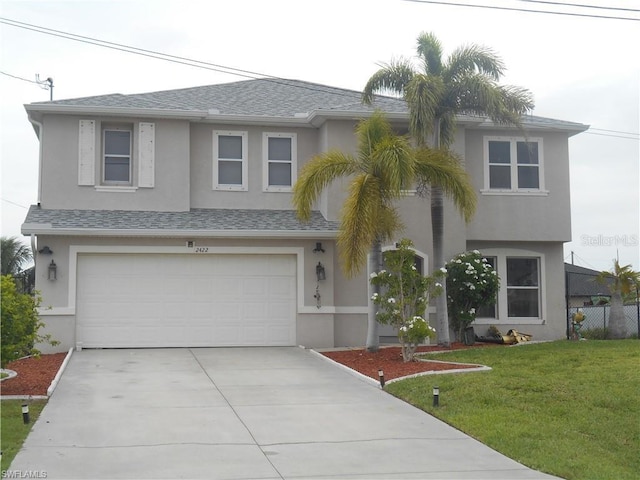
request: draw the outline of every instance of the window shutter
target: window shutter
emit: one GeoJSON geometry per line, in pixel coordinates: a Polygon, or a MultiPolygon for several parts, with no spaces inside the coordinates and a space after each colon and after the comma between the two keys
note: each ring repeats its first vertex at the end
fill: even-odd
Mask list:
{"type": "Polygon", "coordinates": [[[96,161],[95,152],[95,120],[79,120],[79,147],[78,180],[78,185],[85,186],[90,186],[95,184],[95,165],[96,161]]]}
{"type": "Polygon", "coordinates": [[[139,140],[138,145],[139,153],[138,158],[139,164],[138,187],[154,188],[154,183],[155,171],[154,167],[155,145],[155,123],[139,123],[139,140]]]}

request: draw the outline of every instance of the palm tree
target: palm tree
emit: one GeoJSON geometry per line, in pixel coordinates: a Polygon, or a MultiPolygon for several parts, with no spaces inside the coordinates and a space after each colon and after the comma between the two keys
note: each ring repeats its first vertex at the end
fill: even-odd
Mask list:
{"type": "MultiPolygon", "coordinates": [[[[434,148],[449,147],[454,139],[457,114],[464,114],[488,117],[496,123],[520,126],[521,116],[534,107],[531,93],[523,88],[498,85],[499,81],[505,70],[502,60],[490,49],[476,45],[460,46],[444,61],[441,43],[433,33],[421,33],[417,40],[417,50],[421,69],[417,69],[412,61],[402,58],[383,65],[368,81],[363,91],[363,102],[370,104],[374,101],[374,93],[392,93],[402,95],[408,105],[410,118],[410,133],[419,144],[426,144],[431,136],[434,148]]],[[[444,241],[443,192],[437,185],[431,185],[431,210],[433,242],[434,269],[444,268],[445,262],[443,246],[444,241]]],[[[450,340],[445,291],[436,299],[438,342],[449,347],[450,340]]]]}
{"type": "Polygon", "coordinates": [[[31,261],[33,257],[30,248],[20,242],[20,240],[16,237],[9,237],[1,236],[0,241],[1,269],[1,275],[10,275],[15,276],[21,272],[23,266],[31,261]]]}
{"type": "Polygon", "coordinates": [[[608,337],[615,339],[622,339],[626,338],[628,334],[624,309],[623,296],[628,295],[640,286],[640,272],[636,272],[632,270],[631,265],[620,266],[619,261],[614,259],[614,265],[612,271],[602,271],[596,278],[600,283],[607,284],[611,293],[611,308],[609,322],[609,330],[608,337]]]}
{"type": "MultiPolygon", "coordinates": [[[[376,112],[368,119],[362,121],[355,127],[358,142],[356,155],[333,150],[316,156],[305,164],[293,189],[293,202],[299,218],[306,222],[310,217],[312,207],[322,191],[335,180],[342,177],[352,177],[347,198],[342,208],[340,229],[337,238],[337,243],[341,265],[347,277],[354,277],[365,264],[369,253],[369,272],[378,272],[382,267],[381,244],[390,239],[403,225],[393,204],[415,180],[426,181],[439,185],[448,194],[465,217],[470,218],[475,210],[475,195],[469,176],[453,155],[444,150],[436,151],[425,147],[418,149],[412,147],[407,137],[396,135],[382,113],[376,112]]],[[[368,328],[366,346],[369,351],[376,351],[379,346],[375,305],[369,300],[368,328]]],[[[369,299],[378,288],[369,285],[369,299]]]]}

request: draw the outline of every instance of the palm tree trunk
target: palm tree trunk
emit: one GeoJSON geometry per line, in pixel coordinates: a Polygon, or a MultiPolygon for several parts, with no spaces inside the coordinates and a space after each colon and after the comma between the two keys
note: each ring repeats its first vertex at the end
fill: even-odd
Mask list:
{"type": "MultiPolygon", "coordinates": [[[[367,277],[368,287],[368,315],[367,330],[366,349],[370,352],[375,352],[379,350],[379,340],[377,316],[378,307],[371,299],[375,293],[380,294],[380,287],[376,285],[372,285],[367,277]]],[[[382,268],[382,250],[380,241],[376,241],[373,245],[369,256],[368,275],[374,272],[379,272],[382,268]]]]}
{"type": "Polygon", "coordinates": [[[623,339],[627,337],[627,331],[623,300],[620,292],[617,291],[612,294],[609,324],[609,338],[616,339],[623,339]]]}
{"type": "MultiPolygon", "coordinates": [[[[431,214],[432,230],[434,271],[444,267],[445,266],[444,247],[444,196],[441,187],[432,186],[431,191],[431,214]]],[[[436,331],[438,340],[438,344],[448,348],[450,344],[449,322],[447,308],[446,278],[442,283],[442,293],[436,299],[436,331]]],[[[440,149],[440,126],[441,118],[435,117],[433,130],[434,138],[434,148],[440,149]]]]}

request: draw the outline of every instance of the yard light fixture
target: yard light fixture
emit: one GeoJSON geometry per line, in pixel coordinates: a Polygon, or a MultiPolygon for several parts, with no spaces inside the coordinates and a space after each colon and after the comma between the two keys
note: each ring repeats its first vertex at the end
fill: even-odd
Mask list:
{"type": "Polygon", "coordinates": [[[439,388],[438,386],[434,386],[433,389],[433,407],[438,407],[439,405],[439,388]]]}
{"type": "Polygon", "coordinates": [[[57,266],[53,260],[52,260],[48,267],[48,280],[53,281],[57,280],[57,266]]]}
{"type": "Polygon", "coordinates": [[[385,384],[385,381],[383,369],[379,369],[378,372],[381,388],[384,388],[385,384]]]}
{"type": "Polygon", "coordinates": [[[29,408],[28,404],[22,404],[22,409],[23,423],[26,424],[30,423],[29,408]]]}
{"type": "Polygon", "coordinates": [[[321,262],[318,262],[317,266],[316,267],[316,273],[317,279],[318,281],[322,281],[326,280],[326,274],[325,269],[321,262]]]}

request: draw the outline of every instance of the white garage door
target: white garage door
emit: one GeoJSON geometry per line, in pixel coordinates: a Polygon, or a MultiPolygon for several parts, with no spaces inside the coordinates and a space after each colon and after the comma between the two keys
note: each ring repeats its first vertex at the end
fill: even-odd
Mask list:
{"type": "Polygon", "coordinates": [[[77,340],[84,347],[182,347],[215,346],[272,346],[295,345],[296,297],[296,258],[292,255],[208,255],[115,254],[111,255],[82,255],[78,256],[77,287],[77,340]]]}

